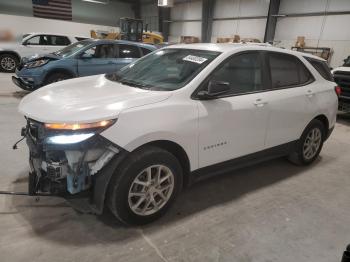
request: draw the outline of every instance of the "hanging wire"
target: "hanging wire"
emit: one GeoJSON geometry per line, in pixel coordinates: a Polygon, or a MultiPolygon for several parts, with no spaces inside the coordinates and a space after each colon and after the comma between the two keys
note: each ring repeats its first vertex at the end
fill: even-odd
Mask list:
{"type": "Polygon", "coordinates": [[[318,49],[319,45],[321,38],[322,37],[325,25],[327,16],[327,12],[329,8],[329,0],[327,0],[325,7],[324,14],[322,21],[321,29],[320,32],[319,37],[317,43],[317,47],[318,49]]]}

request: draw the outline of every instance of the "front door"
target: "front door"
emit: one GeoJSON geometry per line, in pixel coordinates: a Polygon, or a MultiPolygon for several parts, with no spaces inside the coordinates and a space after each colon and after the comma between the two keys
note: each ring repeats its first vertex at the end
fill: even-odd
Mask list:
{"type": "Polygon", "coordinates": [[[201,168],[260,151],[264,149],[265,139],[269,113],[267,108],[268,98],[264,92],[260,92],[263,88],[265,80],[262,68],[262,57],[260,53],[256,52],[246,52],[237,54],[222,63],[212,74],[203,86],[205,89],[210,81],[223,81],[229,83],[231,89],[229,93],[212,100],[201,100],[198,102],[199,110],[199,121],[198,125],[199,131],[199,167],[201,168]]]}
{"type": "Polygon", "coordinates": [[[22,57],[35,55],[36,54],[42,54],[49,53],[51,52],[50,45],[50,39],[48,35],[37,35],[28,39],[24,42],[22,47],[21,54],[22,57]]]}

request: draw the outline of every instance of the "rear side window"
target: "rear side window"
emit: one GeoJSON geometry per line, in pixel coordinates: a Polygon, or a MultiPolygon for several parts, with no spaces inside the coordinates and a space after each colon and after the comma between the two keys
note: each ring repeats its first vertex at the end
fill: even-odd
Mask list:
{"type": "Polygon", "coordinates": [[[313,79],[312,75],[302,62],[296,57],[292,55],[285,54],[279,53],[269,53],[268,57],[271,75],[271,80],[272,88],[275,89],[287,87],[297,86],[305,84],[309,82],[313,79]]]}
{"type": "Polygon", "coordinates": [[[333,77],[331,73],[330,69],[325,61],[322,61],[308,57],[304,57],[318,72],[323,78],[329,81],[334,81],[333,77]]]}
{"type": "Polygon", "coordinates": [[[152,52],[153,51],[146,48],[141,48],[143,55],[143,56],[148,54],[152,52]]]}
{"type": "Polygon", "coordinates": [[[50,36],[51,41],[51,45],[58,46],[65,46],[70,44],[71,43],[69,39],[67,38],[69,37],[61,36],[50,36]]]}
{"type": "Polygon", "coordinates": [[[140,51],[138,47],[137,46],[129,45],[120,44],[119,47],[119,58],[140,58],[140,51]]]}

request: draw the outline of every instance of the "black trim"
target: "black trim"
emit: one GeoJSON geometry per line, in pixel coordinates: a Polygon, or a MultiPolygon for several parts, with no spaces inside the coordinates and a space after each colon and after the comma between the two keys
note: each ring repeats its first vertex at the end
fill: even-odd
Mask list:
{"type": "Polygon", "coordinates": [[[333,127],[329,129],[326,135],[325,140],[327,140],[333,132],[335,127],[333,125],[333,127]]]}
{"type": "Polygon", "coordinates": [[[231,171],[262,162],[284,156],[286,156],[295,151],[298,140],[297,140],[281,145],[277,146],[254,153],[244,156],[212,165],[210,166],[204,167],[196,170],[191,173],[191,182],[200,180],[217,175],[222,174],[226,172],[231,171]]]}

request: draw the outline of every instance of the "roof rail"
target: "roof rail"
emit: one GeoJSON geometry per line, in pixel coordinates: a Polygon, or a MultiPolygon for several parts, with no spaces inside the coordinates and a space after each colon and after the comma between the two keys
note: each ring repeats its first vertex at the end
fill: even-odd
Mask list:
{"type": "Polygon", "coordinates": [[[239,42],[242,44],[252,45],[261,46],[271,47],[272,45],[269,43],[263,43],[249,42],[239,42]]]}

